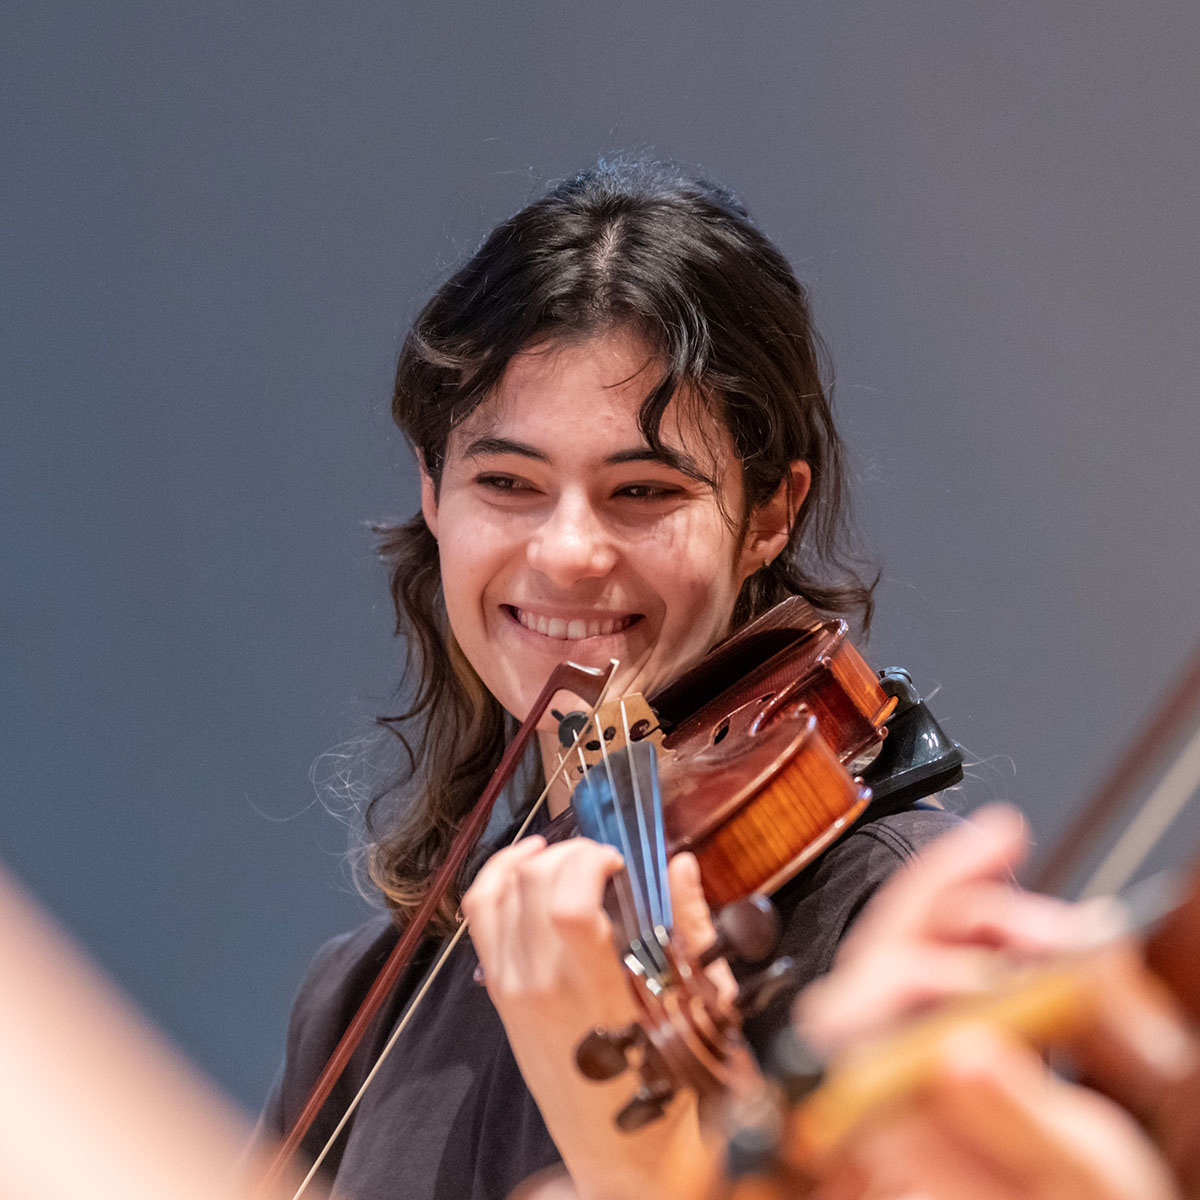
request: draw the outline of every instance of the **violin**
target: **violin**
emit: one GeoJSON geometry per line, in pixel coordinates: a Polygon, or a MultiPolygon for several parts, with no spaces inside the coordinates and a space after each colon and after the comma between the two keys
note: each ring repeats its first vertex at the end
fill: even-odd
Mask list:
{"type": "Polygon", "coordinates": [[[1196,871],[1184,901],[1142,941],[1122,939],[1037,966],[1022,967],[998,974],[994,987],[985,994],[959,999],[890,1031],[851,1042],[824,1062],[811,1055],[793,1032],[782,1035],[766,1066],[767,1079],[730,1097],[726,1112],[727,1151],[724,1177],[705,1194],[715,1200],[803,1200],[844,1155],[850,1139],[868,1124],[902,1111],[930,1085],[944,1065],[947,1044],[962,1029],[982,1027],[1074,1060],[1086,1084],[1134,1112],[1189,1196],[1200,1190],[1200,1130],[1194,1118],[1200,1097],[1200,1042],[1193,1027],[1200,1003],[1195,984],[1195,931],[1200,915],[1200,871],[1196,871]],[[1116,1053],[1104,1048],[1114,1040],[1122,1046],[1116,1053]],[[1169,1056],[1161,1048],[1168,1030],[1169,1056]]]}
{"type": "MultiPolygon", "coordinates": [[[[634,1129],[659,1113],[680,1085],[707,1095],[726,1091],[745,1058],[739,1039],[740,1011],[717,996],[700,962],[691,963],[672,946],[664,864],[683,848],[696,853],[706,896],[714,906],[742,905],[718,926],[750,956],[770,942],[755,895],[783,884],[855,824],[875,801],[898,808],[961,779],[962,753],[943,734],[902,671],[875,676],[849,641],[844,621],[823,622],[805,600],[793,598],[737,631],[683,676],[653,696],[631,721],[626,703],[619,732],[609,709],[596,724],[572,714],[561,725],[572,744],[561,769],[578,773],[571,814],[547,832],[562,837],[576,820],[582,832],[618,846],[627,861],[611,911],[617,913],[624,957],[651,1032],[639,1053],[644,1081],[623,1115],[623,1126],[634,1129]]],[[[553,672],[437,872],[424,898],[320,1076],[267,1177],[266,1187],[291,1158],[387,995],[420,944],[429,917],[461,871],[554,694],[567,690],[598,710],[613,672],[563,663],[553,672]]],[[[602,1079],[624,1069],[639,1033],[594,1031],[584,1067],[602,1079]]],[[[787,972],[779,963],[740,998],[743,1007],[761,999],[787,972]]],[[[443,953],[448,953],[466,929],[462,924],[443,953]]]]}
{"type": "MultiPolygon", "coordinates": [[[[662,751],[658,771],[668,856],[685,849],[696,855],[707,900],[714,909],[755,893],[772,893],[827,848],[874,802],[877,813],[943,789],[961,778],[962,756],[928,714],[905,673],[893,670],[876,677],[849,640],[844,621],[819,622],[805,601],[793,597],[717,646],[700,664],[648,700],[621,737],[619,711],[629,712],[627,697],[596,714],[601,735],[587,740],[578,752],[577,778],[628,742],[653,738],[662,751]],[[897,738],[887,743],[895,716],[897,738]],[[914,736],[913,724],[919,719],[922,737],[914,736]]],[[[579,807],[575,802],[545,832],[551,842],[574,830],[579,807]]],[[[567,742],[586,714],[569,714],[560,737],[567,742]]],[[[597,828],[588,833],[606,841],[605,830],[597,828]]]]}
{"type": "MultiPolygon", "coordinates": [[[[868,774],[888,812],[961,779],[962,752],[946,739],[901,671],[875,676],[848,639],[843,621],[813,622],[810,607],[792,599],[748,626],[713,652],[631,718],[624,699],[597,713],[597,732],[581,749],[571,806],[546,831],[550,841],[574,829],[620,850],[627,866],[609,888],[608,909],[642,1014],[640,1021],[620,1030],[593,1029],[576,1052],[579,1068],[589,1079],[610,1080],[636,1061],[640,1085],[615,1118],[620,1129],[633,1130],[659,1117],[681,1086],[705,1100],[738,1089],[748,1071],[740,1023],[765,1006],[790,977],[790,960],[781,959],[743,983],[735,999],[721,998],[702,969],[719,956],[756,964],[773,954],[779,926],[761,893],[772,892],[803,869],[859,820],[873,800],[868,774]],[[718,914],[718,942],[697,962],[688,962],[671,943],[666,860],[683,849],[695,854],[706,899],[718,914]],[[661,755],[643,753],[657,734],[661,755]]],[[[584,715],[564,717],[561,740],[568,742],[584,715]]]]}
{"type": "MultiPolygon", "coordinates": [[[[1200,1190],[1200,1130],[1194,1121],[1200,1086],[1200,866],[1196,862],[1180,903],[1163,904],[1161,881],[1153,880],[1133,894],[1132,934],[1048,963],[1000,973],[987,994],[956,1000],[893,1031],[853,1043],[822,1063],[792,1030],[780,1037],[765,1067],[768,1080],[732,1098],[728,1178],[717,1193],[725,1198],[804,1197],[858,1128],[919,1094],[938,1070],[945,1041],[965,1026],[980,1025],[1019,1037],[1036,1048],[1078,1055],[1088,1083],[1133,1110],[1150,1134],[1188,1196],[1200,1190]],[[1156,1012],[1151,1028],[1179,1030],[1168,1068],[1161,1053],[1144,1056],[1136,1083],[1115,1079],[1112,1054],[1099,1055],[1099,1076],[1086,1075],[1097,1037],[1121,1029],[1121,1013],[1134,1017],[1156,1012]]],[[[1096,829],[1125,802],[1134,783],[1200,705],[1200,655],[1083,810],[1092,820],[1072,822],[1070,847],[1057,846],[1044,860],[1040,875],[1062,876],[1082,857],[1081,828],[1096,829]]],[[[1199,733],[1174,763],[1143,809],[1160,807],[1162,791],[1188,797],[1200,780],[1189,762],[1199,733]]]]}

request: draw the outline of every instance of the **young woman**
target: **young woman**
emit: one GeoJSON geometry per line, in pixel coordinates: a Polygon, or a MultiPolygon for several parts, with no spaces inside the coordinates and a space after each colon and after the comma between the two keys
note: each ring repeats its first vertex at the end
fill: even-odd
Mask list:
{"type": "MultiPolygon", "coordinates": [[[[370,808],[371,873],[390,912],[321,950],[304,984],[291,1021],[284,1072],[267,1110],[267,1130],[285,1131],[505,746],[557,662],[620,663],[615,688],[650,693],[696,662],[717,641],[788,595],[802,595],[821,611],[869,620],[872,590],[848,553],[843,464],[805,294],[785,260],[729,192],[666,167],[603,165],[560,185],[501,225],[428,303],[406,340],[397,370],[393,415],[415,449],[422,481],[421,514],[383,535],[400,631],[409,639],[408,712],[389,723],[406,744],[412,769],[370,808]]],[[[580,839],[549,847],[537,836],[479,858],[443,907],[427,953],[407,973],[305,1142],[317,1154],[427,970],[436,941],[453,928],[460,903],[472,936],[452,954],[325,1163],[338,1188],[350,1197],[502,1197],[535,1170],[563,1160],[581,1196],[643,1195],[705,1151],[694,1104],[680,1096],[662,1120],[630,1136],[611,1124],[633,1084],[585,1082],[574,1066],[574,1047],[592,1026],[624,1024],[633,1008],[601,902],[605,880],[621,863],[614,851],[580,839]]],[[[943,812],[907,811],[860,826],[777,897],[801,983],[827,969],[839,938],[877,885],[950,822],[943,812]]],[[[694,863],[681,857],[672,873],[681,925],[698,940],[706,929],[694,863]]],[[[552,770],[555,733],[551,720],[541,732],[544,775],[552,770]]],[[[550,797],[551,815],[568,803],[561,785],[550,797]]],[[[765,1024],[787,1013],[782,998],[765,1024]]]]}

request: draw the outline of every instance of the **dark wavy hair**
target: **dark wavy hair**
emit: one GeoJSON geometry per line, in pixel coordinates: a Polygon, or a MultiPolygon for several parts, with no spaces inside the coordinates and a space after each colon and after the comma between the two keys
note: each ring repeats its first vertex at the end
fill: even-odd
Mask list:
{"type": "MultiPolygon", "coordinates": [[[[529,346],[630,328],[655,351],[661,374],[640,406],[642,435],[657,450],[659,422],[674,395],[700,395],[728,428],[743,470],[743,522],[786,481],[793,460],[807,461],[813,481],[783,554],[746,580],[732,616],[734,628],[790,595],[801,594],[821,611],[856,616],[864,629],[870,622],[874,584],[856,554],[848,513],[842,446],[831,416],[824,349],[812,323],[807,296],[787,262],[732,193],[669,164],[604,160],[597,166],[559,184],[498,226],[428,302],[405,339],[396,370],[392,414],[438,487],[451,431],[493,392],[513,356],[529,346]]],[[[407,709],[379,721],[401,739],[408,765],[401,779],[373,799],[366,812],[370,876],[400,920],[420,901],[426,882],[498,761],[512,722],[466,662],[447,625],[436,542],[419,513],[406,523],[378,527],[380,553],[388,565],[398,633],[407,638],[407,709]]],[[[442,929],[451,924],[460,896],[449,896],[440,914],[442,929]]]]}

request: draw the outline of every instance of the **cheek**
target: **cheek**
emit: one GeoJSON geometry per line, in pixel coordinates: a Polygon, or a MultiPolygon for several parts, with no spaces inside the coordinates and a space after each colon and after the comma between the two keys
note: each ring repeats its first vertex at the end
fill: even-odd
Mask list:
{"type": "Polygon", "coordinates": [[[443,521],[443,535],[439,542],[439,562],[444,600],[449,618],[456,637],[465,648],[473,641],[482,623],[484,610],[483,594],[489,580],[495,573],[494,563],[489,562],[487,548],[489,544],[486,538],[463,537],[460,533],[449,534],[443,521]]]}
{"type": "Polygon", "coordinates": [[[439,515],[442,534],[438,542],[442,576],[448,591],[451,585],[470,591],[479,591],[499,570],[510,554],[506,547],[511,540],[504,525],[488,519],[488,513],[479,514],[469,506],[443,502],[439,515]]]}
{"type": "Polygon", "coordinates": [[[673,539],[671,545],[662,547],[655,567],[656,577],[667,580],[664,586],[674,593],[673,598],[696,615],[705,611],[728,609],[723,615],[728,616],[742,581],[738,576],[739,556],[735,537],[727,527],[713,519],[694,526],[673,539]]]}
{"type": "Polygon", "coordinates": [[[737,536],[724,520],[715,505],[683,510],[672,520],[662,523],[640,548],[647,558],[656,558],[661,564],[670,563],[679,579],[703,578],[710,583],[734,572],[737,566],[739,545],[737,536]]]}
{"type": "Polygon", "coordinates": [[[727,632],[739,586],[724,554],[703,562],[693,560],[669,577],[671,582],[662,592],[667,614],[664,630],[674,647],[685,648],[690,653],[703,652],[727,632]]]}

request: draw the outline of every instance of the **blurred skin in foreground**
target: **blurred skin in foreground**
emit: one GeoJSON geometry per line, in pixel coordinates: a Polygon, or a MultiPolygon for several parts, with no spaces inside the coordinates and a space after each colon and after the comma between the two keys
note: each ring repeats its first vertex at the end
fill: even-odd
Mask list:
{"type": "Polygon", "coordinates": [[[0,1197],[11,1200],[283,1200],[295,1191],[285,1183],[265,1197],[254,1192],[255,1164],[248,1160],[251,1125],[168,1045],[4,873],[0,872],[0,1067],[0,1197]]]}
{"type": "MultiPolygon", "coordinates": [[[[940,1042],[924,1085],[917,1093],[866,1121],[825,1168],[813,1200],[858,1200],[870,1197],[993,1200],[1166,1200],[1195,1195],[1199,1178],[1195,1110],[1200,1097],[1200,1054],[1195,1036],[1164,989],[1143,968],[1133,945],[1118,941],[1088,959],[1094,986],[1088,1019],[1063,1048],[1080,1074],[1105,1093],[1065,1081],[1046,1068],[1038,1052],[1002,1029],[967,1023],[940,1042]]],[[[989,810],[933,846],[923,859],[882,889],[842,948],[833,972],[801,995],[795,1017],[810,1041],[831,1052],[854,1038],[882,1032],[938,1000],[985,990],[1000,965],[1037,962],[1112,941],[1119,919],[1113,907],[1078,906],[1019,891],[1007,883],[1007,871],[1024,857],[1025,838],[1017,817],[1006,810],[989,810]],[[886,992],[865,988],[866,980],[887,980],[886,992]]]]}
{"type": "MultiPolygon", "coordinates": [[[[1200,1050],[1195,1036],[1163,989],[1144,970],[1132,946],[1117,943],[1094,958],[1097,1004],[1067,1049],[1080,1074],[1102,1091],[1066,1081],[1047,1069],[1038,1052],[1002,1029],[965,1023],[935,1046],[923,1084],[901,1102],[872,1113],[820,1167],[815,1185],[766,1179],[728,1182],[688,1177],[671,1200],[730,1197],[734,1200],[773,1200],[793,1196],[814,1200],[1110,1200],[1179,1200],[1200,1195],[1200,1050]]],[[[988,808],[946,836],[878,892],[842,945],[832,972],[802,992],[795,1010],[797,1029],[826,1056],[862,1038],[878,1036],[948,999],[985,993],[1002,969],[1088,949],[1111,940],[1119,925],[1114,907],[1075,905],[1021,891],[1012,882],[1012,871],[1024,858],[1028,839],[1019,816],[1010,809],[988,808]]],[[[519,1200],[564,1200],[574,1194],[568,1179],[555,1177],[529,1181],[519,1200]]]]}

